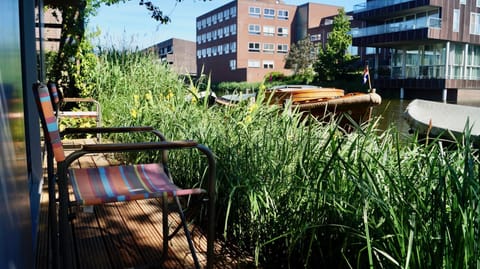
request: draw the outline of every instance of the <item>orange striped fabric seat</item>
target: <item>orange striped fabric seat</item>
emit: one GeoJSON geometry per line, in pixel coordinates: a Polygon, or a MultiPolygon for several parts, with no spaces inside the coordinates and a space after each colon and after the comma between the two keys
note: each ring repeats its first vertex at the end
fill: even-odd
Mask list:
{"type": "Polygon", "coordinates": [[[77,203],[84,205],[90,205],[121,201],[126,201],[151,198],[160,197],[166,193],[169,196],[179,196],[205,193],[205,190],[197,188],[189,189],[181,189],[171,182],[165,172],[162,165],[154,163],[152,164],[143,164],[124,166],[114,166],[94,168],[69,169],[69,173],[77,203]]]}

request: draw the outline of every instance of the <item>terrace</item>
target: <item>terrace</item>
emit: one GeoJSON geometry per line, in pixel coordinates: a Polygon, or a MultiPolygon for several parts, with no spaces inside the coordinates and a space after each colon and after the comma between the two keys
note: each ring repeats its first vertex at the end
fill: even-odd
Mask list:
{"type": "MultiPolygon", "coordinates": [[[[72,222],[72,229],[77,268],[194,268],[194,263],[182,230],[170,241],[169,252],[165,261],[162,263],[161,258],[163,237],[162,232],[162,226],[161,199],[152,199],[125,203],[120,202],[91,207],[86,207],[76,212],[76,217],[72,222]]],[[[49,249],[48,214],[48,201],[47,184],[45,184],[41,198],[41,210],[39,224],[39,233],[36,260],[36,268],[52,268],[51,258],[52,254],[49,249]]],[[[233,247],[227,247],[218,241],[215,245],[215,268],[237,268],[243,263],[248,263],[249,258],[240,258],[240,254],[233,251],[233,247]]],[[[192,235],[201,267],[206,266],[206,253],[207,245],[206,236],[199,227],[193,227],[192,235]]],[[[94,167],[116,163],[110,156],[99,154],[82,157],[75,165],[79,167],[94,167]]],[[[80,140],[69,140],[64,143],[66,150],[75,148],[85,143],[95,143],[94,139],[84,139],[80,140]]],[[[170,218],[180,222],[176,214],[171,214],[170,218]]]]}

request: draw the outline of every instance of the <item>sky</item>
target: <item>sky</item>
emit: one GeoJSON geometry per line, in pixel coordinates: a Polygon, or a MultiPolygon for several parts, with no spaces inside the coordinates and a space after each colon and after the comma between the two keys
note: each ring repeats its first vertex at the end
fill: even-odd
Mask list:
{"type": "MultiPolygon", "coordinates": [[[[233,0],[213,0],[204,2],[203,0],[184,0],[180,2],[173,0],[150,0],[155,4],[159,5],[164,14],[171,18],[171,22],[167,25],[161,24],[150,17],[150,13],[145,7],[139,5],[140,0],[130,0],[125,3],[121,3],[111,6],[102,6],[95,17],[90,18],[87,28],[93,31],[99,29],[101,34],[93,40],[94,45],[98,45],[102,47],[113,47],[118,49],[133,48],[142,49],[171,38],[178,38],[192,41],[196,41],[196,17],[201,15],[232,1],[233,0]]],[[[338,0],[284,0],[286,4],[297,5],[301,5],[310,2],[339,6],[343,6],[346,11],[351,11],[355,5],[366,1],[338,0]]]]}

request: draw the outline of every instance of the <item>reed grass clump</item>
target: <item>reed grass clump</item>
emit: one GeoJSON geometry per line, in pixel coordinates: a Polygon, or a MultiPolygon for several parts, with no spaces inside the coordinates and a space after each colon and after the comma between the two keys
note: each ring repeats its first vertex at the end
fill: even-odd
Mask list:
{"type": "MultiPolygon", "coordinates": [[[[346,133],[334,121],[323,123],[288,110],[264,105],[261,96],[255,101],[232,107],[209,106],[196,97],[198,82],[184,82],[167,67],[139,54],[124,54],[108,53],[101,56],[97,72],[99,76],[91,82],[96,84],[98,98],[103,105],[105,125],[151,125],[164,132],[168,139],[194,139],[210,147],[216,155],[218,164],[217,179],[218,198],[217,227],[218,235],[225,240],[235,242],[254,257],[255,265],[265,268],[479,268],[480,264],[480,174],[479,152],[472,148],[468,136],[450,148],[443,146],[441,141],[431,140],[427,144],[418,142],[415,137],[403,137],[394,127],[378,133],[375,122],[359,127],[354,132],[346,133]]],[[[188,153],[171,156],[171,162],[182,164],[173,171],[175,178],[186,184],[202,174],[198,161],[188,153]]],[[[130,158],[152,160],[152,155],[137,155],[130,158]]],[[[115,137],[122,141],[133,137],[115,137]]]]}

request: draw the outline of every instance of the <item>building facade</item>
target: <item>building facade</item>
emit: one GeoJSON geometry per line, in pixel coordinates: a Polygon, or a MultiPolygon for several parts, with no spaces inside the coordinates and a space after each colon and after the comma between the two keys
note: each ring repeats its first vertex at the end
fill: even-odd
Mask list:
{"type": "Polygon", "coordinates": [[[394,1],[368,0],[364,3],[354,7],[354,18],[365,22],[365,27],[352,30],[353,44],[362,47],[376,47],[376,58],[370,65],[374,74],[375,87],[384,90],[397,93],[400,98],[421,98],[454,102],[462,101],[480,93],[480,36],[480,0],[398,0],[394,1]]]}
{"type": "Polygon", "coordinates": [[[161,61],[167,63],[173,70],[179,74],[183,75],[196,76],[197,69],[196,62],[196,43],[192,41],[185,40],[176,38],[171,38],[146,49],[156,53],[159,57],[161,61]]]}
{"type": "Polygon", "coordinates": [[[291,44],[305,37],[309,27],[320,24],[321,18],[338,13],[339,6],[325,5],[310,3],[301,6],[289,5],[277,0],[237,0],[197,17],[197,56],[197,73],[211,76],[212,82],[231,81],[237,81],[258,82],[263,80],[268,73],[279,72],[289,76],[293,71],[284,68],[286,56],[290,50],[291,44]]]}

